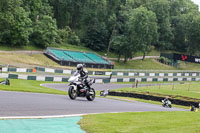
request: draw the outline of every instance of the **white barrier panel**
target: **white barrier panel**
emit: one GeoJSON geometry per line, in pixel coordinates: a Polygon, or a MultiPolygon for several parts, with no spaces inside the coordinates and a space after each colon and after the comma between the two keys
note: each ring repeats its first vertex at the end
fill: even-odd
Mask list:
{"type": "Polygon", "coordinates": [[[139,73],[139,76],[145,76],[145,73],[139,73]]]}
{"type": "Polygon", "coordinates": [[[54,77],[54,81],[57,82],[61,82],[62,81],[62,77],[54,77]]]}
{"type": "Polygon", "coordinates": [[[182,78],[178,78],[178,81],[182,81],[184,79],[182,78]]]}
{"type": "Polygon", "coordinates": [[[189,76],[189,73],[185,73],[185,76],[189,76]]]}
{"type": "Polygon", "coordinates": [[[4,73],[1,73],[0,76],[0,78],[8,78],[8,74],[4,73]]]}
{"type": "Polygon", "coordinates": [[[2,68],[3,73],[4,72],[7,72],[8,71],[7,67],[6,67],[2,68]]]}
{"type": "Polygon", "coordinates": [[[56,71],[53,69],[45,68],[45,72],[54,73],[56,71]]]}
{"type": "Polygon", "coordinates": [[[103,80],[101,79],[97,79],[96,78],[95,83],[103,83],[103,80]]]}
{"type": "Polygon", "coordinates": [[[134,76],[134,73],[129,73],[128,76],[134,76]]]}
{"type": "Polygon", "coordinates": [[[27,77],[29,76],[25,75],[18,75],[18,79],[22,79],[27,80],[27,77]]]}
{"type": "Polygon", "coordinates": [[[200,81],[200,78],[196,78],[196,81],[200,81]]]}
{"type": "Polygon", "coordinates": [[[45,81],[45,77],[39,76],[38,77],[37,75],[36,80],[42,81],[45,81]]]}
{"type": "Polygon", "coordinates": [[[140,78],[136,78],[135,81],[138,80],[138,82],[141,82],[143,80],[140,78]]]}
{"type": "Polygon", "coordinates": [[[27,69],[25,68],[17,68],[16,72],[26,72],[27,69]]]}
{"type": "MultiPolygon", "coordinates": [[[[105,72],[105,75],[109,75],[113,72],[105,72]]],[[[93,73],[93,75],[94,75],[94,74],[93,73]]]]}
{"type": "Polygon", "coordinates": [[[149,76],[155,76],[155,73],[150,73],[149,76]]]}
{"type": "Polygon", "coordinates": [[[196,73],[192,73],[192,76],[197,76],[197,74],[196,73]]]}
{"type": "Polygon", "coordinates": [[[123,73],[122,72],[118,72],[117,75],[118,76],[123,76],[123,73]]]}
{"type": "Polygon", "coordinates": [[[163,78],[158,78],[158,81],[163,81],[163,78]]]}
{"type": "Polygon", "coordinates": [[[117,78],[113,78],[109,81],[112,82],[117,82],[117,78]]]}
{"type": "Polygon", "coordinates": [[[168,78],[168,81],[173,81],[173,78],[168,78]]]}
{"type": "Polygon", "coordinates": [[[130,78],[123,78],[123,82],[130,82],[130,78]]]}
{"type": "Polygon", "coordinates": [[[181,73],[177,73],[177,76],[181,76],[181,73]]]}
{"type": "Polygon", "coordinates": [[[152,82],[154,80],[151,78],[147,78],[147,82],[152,82]]]}
{"type": "Polygon", "coordinates": [[[159,73],[159,76],[163,77],[164,75],[164,73],[159,73]]]}
{"type": "Polygon", "coordinates": [[[63,70],[63,73],[66,74],[71,74],[71,70],[63,70]]]}
{"type": "Polygon", "coordinates": [[[187,78],[187,81],[192,81],[192,78],[187,78]]]}

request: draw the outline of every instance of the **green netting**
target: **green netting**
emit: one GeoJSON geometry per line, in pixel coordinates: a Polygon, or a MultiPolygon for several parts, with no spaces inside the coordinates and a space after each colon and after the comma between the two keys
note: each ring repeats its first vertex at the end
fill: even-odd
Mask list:
{"type": "Polygon", "coordinates": [[[7,120],[0,120],[0,133],[85,133],[85,132],[81,130],[79,125],[76,123],[82,118],[80,117],[68,117],[64,118],[60,118],[44,119],[25,119],[7,120]]]}

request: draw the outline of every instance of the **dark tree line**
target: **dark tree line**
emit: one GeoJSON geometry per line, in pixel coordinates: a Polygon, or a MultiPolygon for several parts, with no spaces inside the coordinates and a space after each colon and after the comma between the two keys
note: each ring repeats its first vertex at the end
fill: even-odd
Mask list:
{"type": "Polygon", "coordinates": [[[174,50],[191,54],[199,54],[200,50],[200,14],[197,6],[190,0],[0,0],[0,45],[20,46],[29,45],[35,45],[43,48],[53,45],[51,44],[63,45],[67,44],[78,45],[83,45],[97,51],[105,51],[108,55],[110,51],[117,53],[119,58],[123,56],[125,62],[137,52],[142,52],[144,56],[151,51],[153,45],[157,50],[174,50]]]}

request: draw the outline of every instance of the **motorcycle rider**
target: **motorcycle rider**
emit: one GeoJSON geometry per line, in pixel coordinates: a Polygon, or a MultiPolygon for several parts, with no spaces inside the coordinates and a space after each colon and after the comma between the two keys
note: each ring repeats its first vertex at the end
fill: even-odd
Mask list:
{"type": "Polygon", "coordinates": [[[169,100],[167,95],[164,100],[164,105],[166,105],[169,100]]]}
{"type": "Polygon", "coordinates": [[[90,91],[90,85],[88,84],[89,82],[87,78],[88,78],[88,72],[86,68],[85,69],[83,64],[78,64],[77,67],[77,71],[76,72],[80,74],[80,78],[83,82],[84,80],[85,85],[89,88],[90,91]]]}

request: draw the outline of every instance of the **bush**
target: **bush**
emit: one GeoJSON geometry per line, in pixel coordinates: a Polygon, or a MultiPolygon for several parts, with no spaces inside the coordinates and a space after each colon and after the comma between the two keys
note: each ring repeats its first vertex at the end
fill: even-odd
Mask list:
{"type": "Polygon", "coordinates": [[[80,40],[78,36],[77,37],[76,33],[71,30],[70,27],[67,26],[65,29],[60,29],[58,35],[59,33],[59,38],[62,43],[75,45],[79,45],[80,44],[80,40]]]}
{"type": "Polygon", "coordinates": [[[163,56],[159,58],[159,62],[164,63],[165,61],[165,56],[164,58],[163,56]]]}

